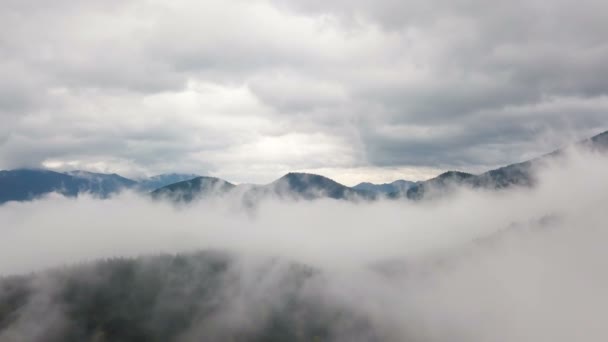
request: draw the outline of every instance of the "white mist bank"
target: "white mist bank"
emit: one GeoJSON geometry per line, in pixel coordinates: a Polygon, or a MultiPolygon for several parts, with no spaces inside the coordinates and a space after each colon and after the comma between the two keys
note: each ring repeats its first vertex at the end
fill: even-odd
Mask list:
{"type": "MultiPolygon", "coordinates": [[[[244,268],[255,267],[257,257],[278,257],[310,265],[322,271],[323,280],[311,286],[316,295],[367,317],[388,340],[443,341],[605,341],[608,337],[605,309],[608,305],[608,248],[608,157],[587,152],[576,152],[549,164],[537,174],[540,182],[534,189],[514,189],[497,192],[464,190],[440,200],[419,202],[393,201],[362,203],[328,200],[289,202],[266,200],[253,210],[242,209],[239,198],[224,197],[177,208],[167,203],[151,201],[132,194],[124,194],[111,200],[100,200],[84,197],[76,199],[53,197],[29,203],[12,203],[0,206],[1,240],[0,274],[14,274],[104,257],[141,255],[212,248],[232,251],[246,256],[244,268]],[[387,261],[405,261],[404,266],[386,274],[368,267],[387,261]]],[[[270,279],[264,293],[274,290],[270,279]]],[[[353,336],[345,336],[344,340],[358,340],[353,336]]]]}
{"type": "Polygon", "coordinates": [[[602,216],[608,193],[608,159],[602,155],[577,153],[549,165],[539,173],[540,184],[535,189],[514,189],[497,192],[464,190],[436,201],[413,202],[405,200],[356,203],[332,200],[297,201],[262,200],[254,210],[241,207],[242,201],[236,196],[199,201],[183,207],[176,207],[167,202],[155,201],[130,193],[125,193],[110,200],[100,200],[85,196],[75,199],[54,195],[34,202],[10,203],[0,206],[1,235],[0,247],[5,257],[0,260],[0,274],[26,272],[46,267],[110,256],[129,256],[149,253],[186,251],[194,249],[214,248],[281,256],[322,267],[331,266],[355,266],[391,258],[422,256],[450,249],[505,229],[515,224],[530,224],[548,216],[560,219],[552,224],[580,222],[576,226],[585,226],[598,215],[602,216]]]}

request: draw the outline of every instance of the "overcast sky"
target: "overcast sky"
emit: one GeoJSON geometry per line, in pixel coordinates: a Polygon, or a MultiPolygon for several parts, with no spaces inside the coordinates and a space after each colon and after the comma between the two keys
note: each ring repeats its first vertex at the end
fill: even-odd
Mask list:
{"type": "Polygon", "coordinates": [[[213,175],[235,182],[268,182],[289,171],[317,172],[351,185],[363,180],[425,179],[447,169],[477,171],[526,159],[608,129],[608,2],[601,0],[449,0],[298,0],[164,0],[0,0],[0,169],[39,167],[115,172],[131,176],[176,171],[213,175]]]}

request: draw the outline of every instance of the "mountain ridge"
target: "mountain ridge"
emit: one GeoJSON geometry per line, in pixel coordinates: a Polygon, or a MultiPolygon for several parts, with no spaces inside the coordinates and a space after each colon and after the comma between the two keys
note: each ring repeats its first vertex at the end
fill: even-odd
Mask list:
{"type": "Polygon", "coordinates": [[[166,181],[180,177],[187,178],[193,175],[185,174],[164,174],[138,181],[124,177],[115,173],[106,174],[80,170],[61,172],[45,169],[27,168],[10,170],[0,170],[0,204],[12,201],[20,202],[33,200],[50,193],[58,193],[67,197],[75,197],[86,193],[103,199],[125,190],[133,190],[146,193],[150,184],[158,184],[162,187],[171,184],[166,181]],[[151,179],[151,183],[144,183],[151,179]]]}
{"type": "Polygon", "coordinates": [[[189,202],[196,199],[232,191],[236,189],[241,189],[245,202],[252,204],[261,198],[272,196],[284,199],[303,199],[310,200],[320,198],[328,198],[340,200],[345,199],[371,199],[376,197],[371,193],[351,188],[324,176],[307,173],[291,172],[270,183],[262,185],[236,185],[215,177],[202,177],[189,181],[181,182],[167,186],[152,192],[152,197],[156,199],[166,198],[182,202],[189,202]],[[194,184],[194,180],[202,184],[194,184]],[[200,185],[205,183],[208,185],[200,185]]]}
{"type": "Polygon", "coordinates": [[[529,187],[534,185],[537,181],[534,176],[534,170],[547,161],[564,154],[567,149],[573,147],[585,148],[590,150],[604,152],[608,150],[608,130],[592,137],[564,147],[555,150],[551,152],[526,161],[511,164],[487,171],[477,175],[458,171],[448,171],[434,178],[418,183],[407,191],[407,198],[417,200],[422,199],[428,196],[432,197],[448,192],[453,188],[462,185],[468,186],[474,188],[481,188],[497,190],[512,187],[529,187]]]}
{"type": "Polygon", "coordinates": [[[433,178],[418,182],[398,180],[391,183],[377,184],[364,182],[352,187],[347,186],[321,175],[297,172],[290,172],[269,184],[261,185],[236,185],[220,178],[190,174],[169,173],[138,180],[134,180],[115,174],[105,174],[79,170],[64,172],[59,172],[43,169],[21,169],[0,171],[0,204],[10,201],[26,201],[35,199],[47,193],[56,192],[65,196],[72,197],[87,193],[103,198],[127,189],[150,193],[156,199],[167,197],[174,200],[188,202],[200,197],[223,194],[238,188],[242,189],[248,200],[253,201],[261,196],[277,196],[281,198],[308,199],[324,198],[341,199],[358,199],[371,200],[381,198],[397,199],[404,198],[419,200],[433,195],[449,192],[451,188],[464,185],[474,188],[501,189],[517,186],[533,186],[536,181],[533,174],[535,168],[551,158],[562,155],[568,147],[577,146],[600,151],[608,151],[608,130],[595,136],[530,160],[512,164],[478,174],[474,174],[458,171],[447,171],[433,178]]]}
{"type": "Polygon", "coordinates": [[[369,191],[388,195],[396,193],[406,193],[409,188],[416,184],[416,182],[409,181],[405,180],[397,180],[390,183],[375,184],[370,182],[363,182],[356,185],[352,188],[355,189],[369,191]]]}
{"type": "Polygon", "coordinates": [[[220,178],[205,176],[200,176],[193,179],[179,182],[162,187],[151,192],[151,196],[155,199],[164,198],[169,198],[174,201],[183,202],[190,202],[198,197],[213,195],[218,195],[229,191],[235,188],[237,186],[220,178]]]}

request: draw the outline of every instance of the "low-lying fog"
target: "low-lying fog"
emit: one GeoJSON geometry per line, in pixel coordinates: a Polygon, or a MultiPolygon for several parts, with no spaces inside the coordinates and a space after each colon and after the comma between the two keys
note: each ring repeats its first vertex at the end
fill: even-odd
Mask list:
{"type": "MultiPolygon", "coordinates": [[[[512,189],[500,192],[463,190],[440,199],[416,202],[404,200],[353,203],[333,200],[295,201],[263,200],[255,207],[243,207],[241,199],[234,195],[177,206],[126,192],[107,201],[84,197],[72,199],[53,196],[27,203],[10,203],[0,206],[0,275],[19,274],[115,256],[138,256],[212,249],[231,252],[239,256],[239,271],[246,275],[271,258],[303,264],[319,271],[322,276],[308,289],[325,302],[346,308],[369,321],[373,330],[385,340],[442,341],[608,341],[608,248],[608,158],[599,154],[571,151],[567,157],[553,162],[538,172],[539,185],[532,189],[512,189]]],[[[237,321],[244,312],[258,312],[244,291],[221,317],[237,321]]],[[[270,296],[280,286],[275,271],[269,279],[243,282],[270,296]]],[[[346,328],[337,340],[367,340],[363,335],[351,336],[346,328]]],[[[184,340],[201,338],[200,328],[183,334],[184,340]]]]}

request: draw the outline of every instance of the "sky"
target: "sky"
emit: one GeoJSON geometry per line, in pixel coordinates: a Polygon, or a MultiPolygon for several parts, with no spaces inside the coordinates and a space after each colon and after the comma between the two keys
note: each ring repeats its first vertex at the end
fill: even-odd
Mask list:
{"type": "Polygon", "coordinates": [[[384,182],[397,179],[422,180],[449,169],[477,172],[537,156],[608,129],[608,40],[607,1],[598,0],[517,0],[511,1],[455,0],[447,1],[365,0],[203,0],[94,0],[70,1],[0,0],[0,168],[45,167],[60,170],[80,169],[103,172],[115,172],[132,177],[169,172],[189,172],[220,177],[236,183],[267,183],[292,170],[319,173],[350,185],[363,181],[384,182]]]}

